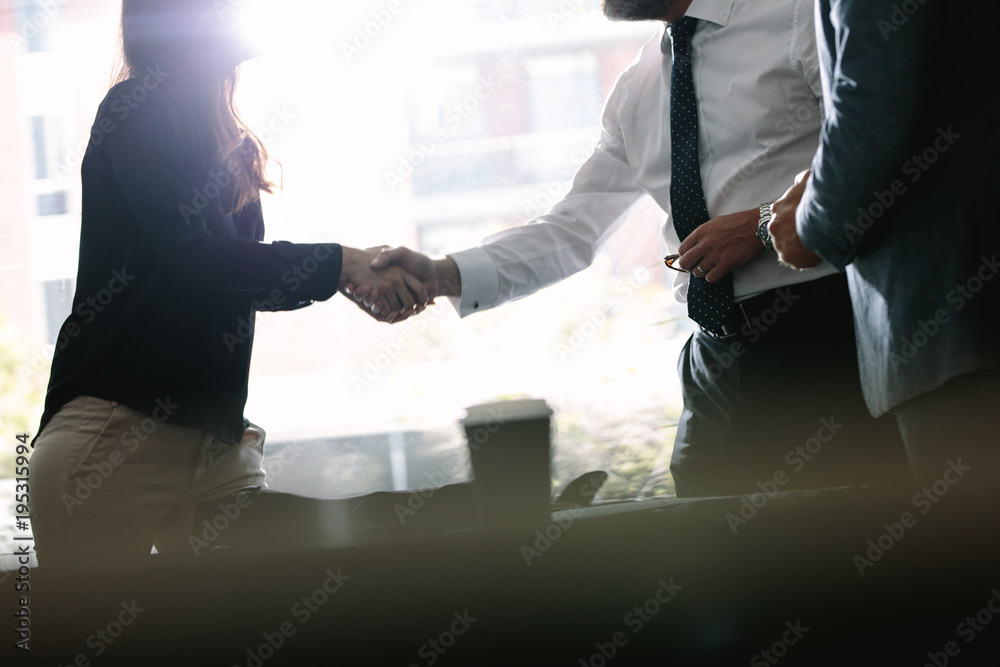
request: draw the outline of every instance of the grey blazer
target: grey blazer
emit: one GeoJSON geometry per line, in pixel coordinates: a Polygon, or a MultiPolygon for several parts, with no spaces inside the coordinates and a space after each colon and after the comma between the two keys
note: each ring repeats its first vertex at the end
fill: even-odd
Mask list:
{"type": "Polygon", "coordinates": [[[817,0],[817,26],[827,114],[810,182],[798,211],[797,228],[805,243],[836,267],[847,270],[853,302],[863,391],[872,414],[877,416],[914,397],[937,388],[951,378],[980,369],[1000,369],[1000,144],[997,125],[1000,120],[1000,79],[994,30],[1000,13],[995,2],[949,3],[939,0],[817,0]]]}

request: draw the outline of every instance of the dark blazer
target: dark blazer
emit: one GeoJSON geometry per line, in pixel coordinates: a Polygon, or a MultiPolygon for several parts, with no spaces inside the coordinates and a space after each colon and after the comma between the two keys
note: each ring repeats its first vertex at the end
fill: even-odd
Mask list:
{"type": "Polygon", "coordinates": [[[995,2],[953,3],[933,0],[817,0],[817,24],[827,115],[810,182],[798,211],[797,226],[803,241],[836,267],[847,270],[854,307],[860,369],[865,397],[876,416],[961,374],[1000,366],[1000,169],[998,57],[993,34],[999,13],[995,2]]]}

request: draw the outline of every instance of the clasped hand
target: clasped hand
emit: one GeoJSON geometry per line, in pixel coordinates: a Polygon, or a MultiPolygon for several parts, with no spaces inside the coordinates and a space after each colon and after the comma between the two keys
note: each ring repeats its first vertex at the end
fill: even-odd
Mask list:
{"type": "Polygon", "coordinates": [[[424,310],[439,293],[437,278],[432,259],[404,248],[388,251],[387,245],[364,250],[343,247],[344,258],[339,290],[343,294],[353,299],[360,308],[377,320],[391,323],[401,321],[424,310]]]}

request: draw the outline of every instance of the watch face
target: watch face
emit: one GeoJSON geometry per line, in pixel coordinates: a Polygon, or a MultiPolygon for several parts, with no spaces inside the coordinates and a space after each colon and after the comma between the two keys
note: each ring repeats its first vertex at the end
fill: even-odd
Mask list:
{"type": "Polygon", "coordinates": [[[766,223],[763,223],[758,226],[757,234],[759,238],[765,246],[769,248],[772,247],[772,240],[770,235],[768,231],[766,223]]]}

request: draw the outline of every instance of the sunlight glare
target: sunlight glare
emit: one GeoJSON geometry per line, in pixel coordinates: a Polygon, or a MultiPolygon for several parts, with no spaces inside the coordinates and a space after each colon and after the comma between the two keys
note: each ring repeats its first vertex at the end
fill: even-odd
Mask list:
{"type": "Polygon", "coordinates": [[[295,9],[300,3],[295,0],[285,0],[279,3],[272,0],[228,0],[237,5],[237,20],[244,38],[256,54],[263,55],[283,51],[293,45],[296,39],[292,18],[298,14],[295,9]]]}

